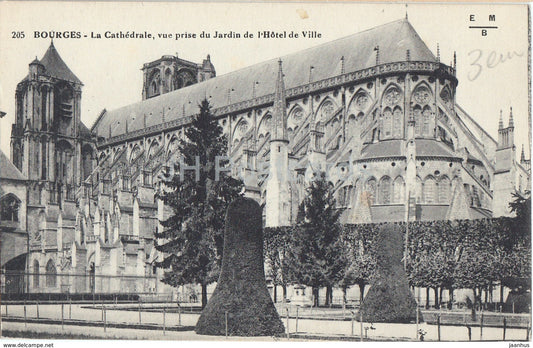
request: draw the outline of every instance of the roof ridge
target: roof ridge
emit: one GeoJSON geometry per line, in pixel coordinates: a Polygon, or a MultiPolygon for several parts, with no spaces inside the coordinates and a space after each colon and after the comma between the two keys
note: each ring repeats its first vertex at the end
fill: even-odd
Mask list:
{"type": "MultiPolygon", "coordinates": [[[[332,44],[339,41],[356,36],[369,31],[376,30],[385,26],[391,25],[400,22],[409,22],[404,18],[399,19],[370,28],[348,35],[339,38],[306,48],[301,50],[286,54],[277,58],[271,58],[231,71],[225,73],[217,76],[214,78],[218,78],[241,72],[246,70],[250,70],[255,67],[266,63],[271,61],[275,61],[277,62],[280,58],[283,62],[283,58],[290,56],[294,54],[303,52],[321,47],[332,44]]],[[[195,86],[208,83],[211,79],[205,80],[173,91],[158,95],[152,98],[142,100],[132,103],[110,110],[105,111],[114,111],[130,106],[145,102],[148,100],[154,99],[154,100],[173,93],[174,92],[187,89],[195,86]]]]}
{"type": "MultiPolygon", "coordinates": [[[[316,49],[324,46],[331,45],[337,42],[360,35],[364,33],[382,28],[382,27],[394,24],[398,22],[406,21],[409,22],[404,18],[398,19],[391,22],[384,23],[375,27],[370,28],[338,38],[330,41],[325,42],[309,47],[290,53],[285,54],[282,56],[272,58],[258,62],[236,70],[230,71],[221,75],[217,75],[216,77],[220,77],[240,72],[246,69],[250,69],[256,66],[264,64],[270,61],[276,61],[276,62],[280,59],[282,60],[287,57],[297,53],[302,53],[307,51],[316,49]]],[[[204,83],[210,80],[205,80],[199,83],[204,83]]],[[[184,88],[194,86],[190,85],[184,88]]],[[[410,27],[414,30],[412,26],[410,27]]]]}
{"type": "MultiPolygon", "coordinates": [[[[175,114],[168,121],[193,115],[191,102],[197,102],[205,96],[212,97],[211,102],[216,108],[230,105],[226,89],[231,88],[240,89],[237,100],[232,100],[233,104],[254,98],[248,90],[256,80],[260,82],[256,97],[273,94],[277,70],[277,60],[281,59],[289,64],[286,74],[285,85],[288,90],[304,84],[311,80],[311,74],[306,71],[310,66],[314,66],[313,81],[329,78],[340,74],[340,57],[345,56],[345,73],[352,72],[376,66],[376,62],[372,57],[374,45],[383,45],[381,64],[401,61],[405,59],[405,50],[410,49],[413,60],[435,61],[434,55],[416,32],[408,20],[402,18],[384,24],[287,54],[261,61],[251,65],[219,75],[213,78],[151,98],[124,105],[106,112],[97,119],[91,128],[101,136],[107,137],[109,124],[114,124],[113,136],[124,134],[124,127],[113,122],[118,118],[130,117],[127,113],[143,114],[153,112],[151,125],[161,124],[160,110],[174,108],[175,114]],[[184,104],[187,111],[177,112],[184,104]]],[[[129,123],[129,132],[143,128],[139,123],[132,129],[133,124],[129,123]]]]}

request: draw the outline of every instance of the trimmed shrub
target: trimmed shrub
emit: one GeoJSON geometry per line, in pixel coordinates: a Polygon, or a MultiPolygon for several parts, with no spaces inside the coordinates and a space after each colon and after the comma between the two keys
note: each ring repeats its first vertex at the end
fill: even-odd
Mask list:
{"type": "Polygon", "coordinates": [[[515,291],[511,291],[507,297],[506,301],[503,307],[504,312],[512,313],[514,308],[514,313],[529,313],[531,305],[531,295],[530,291],[521,293],[515,291]]]}
{"type": "Polygon", "coordinates": [[[222,266],[220,276],[215,290],[197,323],[195,330],[198,334],[207,335],[225,335],[226,329],[226,313],[228,335],[239,336],[265,336],[278,335],[284,333],[284,327],[275,308],[267,289],[265,278],[263,260],[263,242],[261,209],[258,203],[251,199],[240,198],[231,203],[227,211],[222,266]]]}
{"type": "Polygon", "coordinates": [[[416,302],[414,297],[409,288],[407,276],[402,265],[403,249],[403,238],[398,225],[389,224],[381,225],[373,245],[373,252],[376,263],[376,269],[377,273],[366,296],[363,301],[360,311],[361,311],[365,322],[384,322],[405,323],[416,320],[416,302]]]}

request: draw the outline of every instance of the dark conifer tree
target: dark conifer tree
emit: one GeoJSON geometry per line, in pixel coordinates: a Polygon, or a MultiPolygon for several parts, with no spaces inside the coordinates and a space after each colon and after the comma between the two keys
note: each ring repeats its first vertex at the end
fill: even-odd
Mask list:
{"type": "Polygon", "coordinates": [[[211,114],[209,102],[205,99],[199,104],[200,112],[185,131],[186,138],[178,145],[179,161],[173,164],[174,172],[161,180],[162,184],[159,196],[171,211],[171,215],[160,223],[164,229],[155,234],[156,239],[155,246],[165,257],[155,265],[166,270],[162,282],[174,286],[194,283],[202,285],[202,309],[207,304],[207,285],[217,280],[223,249],[223,234],[225,215],[228,205],[241,194],[243,183],[219,169],[228,165],[227,156],[227,140],[221,127],[211,114]]]}
{"type": "Polygon", "coordinates": [[[336,208],[336,204],[331,183],[326,180],[325,174],[321,173],[318,178],[311,183],[307,190],[307,194],[299,208],[299,221],[291,236],[291,246],[288,251],[288,263],[290,267],[290,278],[299,283],[313,288],[314,307],[319,305],[319,287],[326,287],[327,291],[326,298],[326,305],[330,304],[332,288],[343,279],[348,264],[347,251],[341,237],[342,228],[338,220],[342,211],[336,208]]]}

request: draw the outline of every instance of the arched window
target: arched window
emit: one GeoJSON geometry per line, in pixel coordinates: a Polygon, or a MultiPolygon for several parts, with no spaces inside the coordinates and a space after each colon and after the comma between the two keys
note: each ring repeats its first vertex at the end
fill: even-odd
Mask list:
{"type": "Polygon", "coordinates": [[[334,104],[329,100],[326,100],[321,106],[318,112],[317,113],[319,116],[318,120],[322,122],[323,124],[327,124],[330,119],[333,115],[334,114],[335,108],[334,104]]]}
{"type": "Polygon", "coordinates": [[[392,135],[392,113],[391,109],[387,107],[384,111],[383,116],[383,138],[387,139],[391,137],[392,135]]]}
{"type": "Polygon", "coordinates": [[[390,204],[391,202],[391,181],[390,177],[386,176],[381,179],[379,186],[379,200],[381,204],[390,204]]]}
{"type": "Polygon", "coordinates": [[[415,123],[415,136],[420,136],[422,133],[422,112],[421,107],[417,105],[414,109],[413,111],[413,115],[415,123]]]}
{"type": "Polygon", "coordinates": [[[39,270],[39,262],[36,260],[34,260],[33,265],[33,284],[34,288],[39,288],[39,275],[40,277],[39,270]]]}
{"type": "Polygon", "coordinates": [[[405,190],[403,177],[399,176],[394,180],[393,187],[393,202],[396,203],[402,203],[404,199],[404,190],[405,190]]]}
{"type": "Polygon", "coordinates": [[[335,149],[339,149],[341,147],[342,141],[342,135],[339,135],[337,138],[337,143],[336,141],[335,149]]]}
{"type": "Polygon", "coordinates": [[[356,118],[354,114],[350,114],[348,117],[348,125],[351,129],[352,128],[354,127],[356,122],[356,118]]]}
{"type": "Polygon", "coordinates": [[[394,109],[393,114],[393,136],[396,137],[401,137],[402,135],[402,121],[403,115],[402,110],[400,107],[396,106],[394,109]]]}
{"type": "Polygon", "coordinates": [[[373,205],[375,201],[376,193],[376,185],[377,187],[376,179],[372,178],[371,178],[366,182],[365,187],[365,191],[367,195],[368,199],[369,205],[373,205]]]}
{"type": "Polygon", "coordinates": [[[425,203],[435,203],[436,201],[436,183],[434,178],[431,177],[427,177],[424,183],[423,190],[423,198],[425,203]]]}
{"type": "Polygon", "coordinates": [[[339,191],[338,192],[337,206],[340,207],[344,206],[345,198],[346,190],[345,192],[345,187],[341,187],[339,191]]]}
{"type": "Polygon", "coordinates": [[[72,145],[68,142],[63,140],[56,144],[56,149],[55,147],[56,154],[56,158],[55,169],[56,177],[60,182],[65,183],[71,183],[72,177],[71,172],[73,167],[71,162],[73,157],[73,149],[72,145]]]}
{"type": "Polygon", "coordinates": [[[19,216],[20,200],[15,196],[11,194],[3,196],[0,202],[0,220],[4,221],[8,221],[19,222],[19,216]]]}
{"type": "Polygon", "coordinates": [[[156,82],[157,81],[152,81],[151,87],[151,91],[153,95],[157,94],[158,92],[158,86],[156,82]]]}
{"type": "MultiPolygon", "coordinates": [[[[69,84],[65,82],[58,83],[60,84],[55,85],[53,93],[54,99],[54,111],[53,116],[56,120],[59,117],[63,117],[70,118],[73,116],[74,106],[74,92],[72,88],[69,84]]],[[[53,129],[53,131],[63,131],[67,130],[64,127],[65,123],[61,122],[53,122],[50,124],[64,129],[53,129]]]]}
{"type": "Polygon", "coordinates": [[[427,136],[431,136],[431,126],[430,128],[431,120],[431,110],[429,106],[425,106],[423,112],[423,135],[427,136]]]}
{"type": "Polygon", "coordinates": [[[348,206],[350,203],[353,190],[353,186],[351,185],[348,186],[344,186],[343,188],[342,186],[340,198],[341,196],[341,200],[340,202],[341,206],[348,206]]]}
{"type": "Polygon", "coordinates": [[[173,88],[172,73],[170,69],[167,69],[165,72],[166,91],[167,92],[169,92],[173,90],[173,88]]]}
{"type": "Polygon", "coordinates": [[[43,86],[41,93],[41,130],[45,131],[47,128],[48,102],[47,104],[48,94],[47,87],[43,86]]]}
{"type": "Polygon", "coordinates": [[[449,203],[451,188],[451,183],[448,177],[444,177],[440,179],[438,187],[439,195],[439,200],[438,198],[439,203],[449,203]]]}
{"type": "Polygon", "coordinates": [[[56,272],[56,268],[52,259],[50,259],[47,264],[46,267],[46,286],[49,287],[56,287],[56,279],[57,275],[56,272]]]}
{"type": "Polygon", "coordinates": [[[471,187],[472,189],[472,205],[478,207],[480,207],[480,203],[479,192],[477,186],[472,185],[471,187]]]}
{"type": "Polygon", "coordinates": [[[159,146],[158,142],[154,140],[150,145],[148,152],[148,161],[149,161],[158,153],[159,147],[159,146]]]}
{"type": "Polygon", "coordinates": [[[367,128],[366,127],[370,121],[370,117],[366,117],[365,119],[365,115],[362,111],[357,114],[357,118],[353,120],[353,123],[349,123],[352,125],[352,129],[356,126],[356,122],[357,122],[361,123],[361,127],[363,128],[367,128]]]}
{"type": "Polygon", "coordinates": [[[46,180],[47,178],[47,160],[48,156],[47,151],[47,146],[46,138],[43,137],[41,140],[41,149],[42,159],[41,166],[42,164],[41,173],[41,178],[42,180],[46,180]]]}
{"type": "Polygon", "coordinates": [[[141,154],[141,150],[139,146],[137,145],[136,144],[131,152],[130,159],[130,163],[132,163],[138,159],[141,154]]]}

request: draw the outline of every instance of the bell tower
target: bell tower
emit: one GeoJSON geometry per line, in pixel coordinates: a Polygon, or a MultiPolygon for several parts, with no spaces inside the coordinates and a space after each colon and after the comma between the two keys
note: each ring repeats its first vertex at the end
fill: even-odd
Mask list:
{"type": "Polygon", "coordinates": [[[143,100],[159,96],[190,85],[204,81],[216,76],[216,72],[211,60],[209,53],[203,61],[201,65],[181,58],[177,56],[165,55],[154,61],[144,64],[141,70],[143,71],[143,85],[142,98],[143,100]]]}
{"type": "Polygon", "coordinates": [[[12,127],[11,148],[12,161],[24,175],[37,189],[31,191],[29,204],[59,203],[63,199],[74,200],[74,188],[81,183],[83,174],[81,156],[82,148],[92,151],[90,144],[90,131],[80,122],[80,109],[82,82],[77,78],[63,61],[52,42],[41,60],[35,58],[29,65],[28,75],[16,87],[16,113],[15,122],[12,127]]]}

